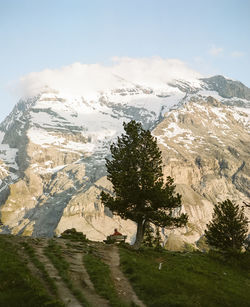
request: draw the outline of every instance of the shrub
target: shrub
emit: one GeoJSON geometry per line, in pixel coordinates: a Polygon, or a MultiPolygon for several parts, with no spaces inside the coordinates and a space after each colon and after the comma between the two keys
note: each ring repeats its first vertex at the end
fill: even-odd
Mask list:
{"type": "Polygon", "coordinates": [[[75,228],[71,228],[73,229],[68,229],[64,231],[61,235],[61,238],[65,239],[69,239],[73,241],[82,242],[87,242],[88,240],[87,238],[86,240],[86,235],[85,235],[81,232],[77,232],[75,228]]]}

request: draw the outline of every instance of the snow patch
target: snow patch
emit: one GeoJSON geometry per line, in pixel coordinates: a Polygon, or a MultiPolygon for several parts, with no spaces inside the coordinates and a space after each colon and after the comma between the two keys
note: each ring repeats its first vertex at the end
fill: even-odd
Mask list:
{"type": "Polygon", "coordinates": [[[168,128],[164,128],[163,130],[164,132],[164,136],[170,138],[172,138],[180,134],[182,134],[187,133],[192,134],[191,130],[185,129],[180,128],[176,123],[173,122],[169,124],[168,128]]]}
{"type": "Polygon", "coordinates": [[[227,119],[226,115],[223,111],[223,109],[214,107],[210,109],[212,110],[211,111],[218,117],[219,121],[227,121],[227,119]]]}

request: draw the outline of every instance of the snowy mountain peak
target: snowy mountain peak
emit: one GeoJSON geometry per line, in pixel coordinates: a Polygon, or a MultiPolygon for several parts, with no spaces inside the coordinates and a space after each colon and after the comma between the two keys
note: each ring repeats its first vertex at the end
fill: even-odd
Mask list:
{"type": "MultiPolygon", "coordinates": [[[[246,170],[249,160],[246,149],[249,125],[249,110],[250,100],[248,94],[250,90],[239,83],[220,76],[202,79],[195,75],[177,79],[174,73],[167,77],[165,72],[155,73],[156,61],[151,72],[157,74],[151,77],[147,74],[139,83],[139,77],[117,71],[101,70],[106,81],[95,80],[96,73],[100,71],[99,67],[92,67],[89,80],[82,84],[82,77],[77,85],[64,84],[65,79],[60,81],[59,74],[53,75],[57,81],[46,87],[42,79],[38,94],[25,100],[21,100],[0,126],[2,141],[0,145],[0,185],[1,217],[3,224],[2,231],[30,235],[51,235],[55,232],[59,233],[67,228],[75,227],[87,234],[91,239],[102,240],[113,227],[122,228],[132,240],[134,233],[134,224],[113,216],[111,212],[100,204],[99,195],[102,188],[111,189],[106,179],[105,158],[109,153],[110,144],[123,132],[122,123],[133,119],[142,123],[145,128],[153,130],[163,153],[165,174],[174,177],[183,196],[185,209],[192,215],[193,223],[198,219],[199,229],[188,239],[190,243],[199,238],[210,215],[212,205],[218,198],[218,185],[223,191],[223,195],[246,199],[248,178],[246,170]],[[192,208],[192,199],[197,201],[197,207],[192,208]],[[203,208],[204,203],[209,210],[203,208]]],[[[84,73],[89,72],[89,67],[74,67],[74,74],[84,73]]],[[[149,63],[139,63],[145,68],[149,68],[149,63]]]]}

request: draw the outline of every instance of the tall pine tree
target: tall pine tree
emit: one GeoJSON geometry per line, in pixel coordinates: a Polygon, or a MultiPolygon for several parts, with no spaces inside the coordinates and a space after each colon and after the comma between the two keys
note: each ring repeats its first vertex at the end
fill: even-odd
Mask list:
{"type": "Polygon", "coordinates": [[[134,248],[138,249],[142,243],[146,224],[150,222],[158,226],[165,227],[180,227],[186,224],[187,220],[187,214],[182,214],[178,216],[174,215],[175,208],[181,208],[181,195],[175,193],[175,186],[171,177],[167,177],[166,182],[164,184],[162,169],[162,158],[161,153],[158,147],[156,138],[154,138],[149,130],[144,130],[141,124],[134,121],[123,124],[125,133],[118,137],[117,142],[112,144],[110,148],[112,159],[106,159],[106,164],[108,175],[107,177],[113,185],[113,193],[112,195],[103,191],[101,194],[102,203],[114,213],[125,219],[131,219],[137,223],[137,230],[134,248]]]}

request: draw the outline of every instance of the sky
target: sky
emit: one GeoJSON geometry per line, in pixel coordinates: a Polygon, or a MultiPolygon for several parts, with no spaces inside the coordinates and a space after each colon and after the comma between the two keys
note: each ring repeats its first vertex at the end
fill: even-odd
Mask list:
{"type": "MultiPolygon", "coordinates": [[[[26,85],[32,73],[43,72],[65,71],[69,67],[76,71],[75,66],[98,65],[102,68],[125,65],[128,58],[130,62],[138,64],[142,67],[150,58],[155,64],[155,59],[162,59],[164,63],[178,63],[177,67],[183,66],[204,76],[220,74],[240,81],[250,88],[250,0],[153,0],[23,0],[0,0],[0,103],[1,107],[0,122],[7,116],[22,94],[20,86],[26,85]]],[[[36,78],[40,78],[42,74],[35,74],[36,78]]]]}

